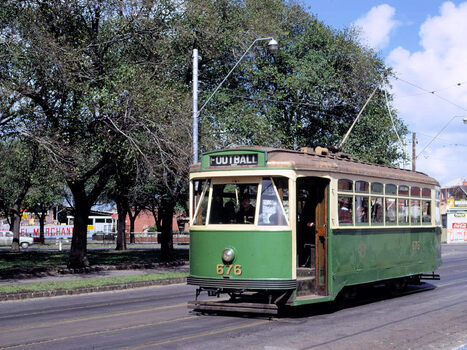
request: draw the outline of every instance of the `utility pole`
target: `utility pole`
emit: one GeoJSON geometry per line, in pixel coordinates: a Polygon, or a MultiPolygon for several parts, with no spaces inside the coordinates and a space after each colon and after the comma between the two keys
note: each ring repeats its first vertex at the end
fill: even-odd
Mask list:
{"type": "Polygon", "coordinates": [[[193,151],[193,164],[198,163],[198,50],[193,48],[193,151]]]}
{"type": "Polygon", "coordinates": [[[416,172],[416,141],[416,134],[414,131],[412,141],[412,171],[416,172]]]}

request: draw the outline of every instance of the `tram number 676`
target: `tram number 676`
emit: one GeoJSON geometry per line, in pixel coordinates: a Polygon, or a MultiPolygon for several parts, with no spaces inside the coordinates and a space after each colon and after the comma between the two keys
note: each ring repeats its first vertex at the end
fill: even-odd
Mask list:
{"type": "Polygon", "coordinates": [[[216,268],[216,272],[218,275],[222,275],[226,274],[229,275],[233,269],[233,274],[238,276],[242,274],[242,272],[241,265],[227,265],[217,264],[216,268]]]}

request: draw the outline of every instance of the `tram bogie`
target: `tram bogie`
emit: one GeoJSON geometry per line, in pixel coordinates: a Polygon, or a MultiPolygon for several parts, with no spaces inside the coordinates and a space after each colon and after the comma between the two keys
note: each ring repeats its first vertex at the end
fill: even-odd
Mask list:
{"type": "Polygon", "coordinates": [[[440,265],[439,184],[433,179],[421,173],[363,163],[342,154],[317,154],[308,148],[303,151],[293,151],[269,148],[253,147],[217,151],[202,154],[200,164],[192,166],[190,178],[190,273],[187,283],[198,286],[196,299],[189,307],[201,310],[220,310],[274,313],[285,307],[332,301],[346,287],[380,282],[399,281],[412,282],[424,274],[435,271],[440,265]],[[217,298],[224,296],[220,301],[199,301],[198,295],[205,292],[217,298]]]}

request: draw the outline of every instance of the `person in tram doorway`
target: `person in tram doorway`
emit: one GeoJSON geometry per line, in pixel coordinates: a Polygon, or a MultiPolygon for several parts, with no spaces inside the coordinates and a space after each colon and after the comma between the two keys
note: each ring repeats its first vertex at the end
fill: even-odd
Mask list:
{"type": "Polygon", "coordinates": [[[242,197],[239,210],[237,214],[237,223],[242,224],[254,224],[255,207],[250,204],[250,196],[247,194],[242,197]]]}
{"type": "Polygon", "coordinates": [[[305,254],[303,256],[307,258],[301,262],[301,267],[311,267],[314,263],[315,235],[316,237],[316,225],[315,221],[316,207],[317,203],[316,202],[313,191],[310,191],[311,195],[311,198],[308,198],[304,206],[302,214],[303,219],[302,219],[301,223],[303,235],[303,246],[302,248],[305,254]]]}

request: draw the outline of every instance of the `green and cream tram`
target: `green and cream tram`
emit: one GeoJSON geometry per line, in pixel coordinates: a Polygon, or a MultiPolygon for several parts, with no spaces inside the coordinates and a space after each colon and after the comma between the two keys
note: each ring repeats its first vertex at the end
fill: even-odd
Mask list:
{"type": "Polygon", "coordinates": [[[380,281],[403,284],[410,280],[417,282],[427,273],[434,272],[441,264],[440,244],[439,183],[423,173],[363,163],[342,153],[328,153],[326,149],[305,148],[297,151],[259,147],[247,147],[208,152],[202,155],[200,163],[192,166],[190,176],[190,272],[187,283],[198,286],[196,300],[190,303],[190,307],[201,310],[226,310],[269,313],[276,313],[283,306],[293,306],[334,300],[343,287],[372,283],[380,281]],[[205,291],[211,296],[227,295],[231,297],[211,300],[198,300],[198,295],[205,291]]]}

